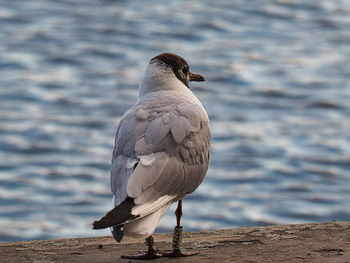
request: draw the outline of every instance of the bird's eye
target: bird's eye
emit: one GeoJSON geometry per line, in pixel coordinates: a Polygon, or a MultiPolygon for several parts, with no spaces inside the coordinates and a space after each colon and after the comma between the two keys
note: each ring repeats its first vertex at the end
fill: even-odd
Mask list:
{"type": "Polygon", "coordinates": [[[188,73],[189,69],[189,67],[188,66],[184,66],[182,70],[183,73],[186,74],[188,73]]]}

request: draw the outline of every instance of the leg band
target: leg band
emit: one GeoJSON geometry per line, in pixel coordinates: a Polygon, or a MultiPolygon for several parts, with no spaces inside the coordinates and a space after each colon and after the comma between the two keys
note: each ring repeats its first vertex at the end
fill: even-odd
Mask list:
{"type": "Polygon", "coordinates": [[[175,250],[180,250],[182,245],[183,228],[182,226],[175,226],[174,229],[173,239],[172,248],[175,250]]]}

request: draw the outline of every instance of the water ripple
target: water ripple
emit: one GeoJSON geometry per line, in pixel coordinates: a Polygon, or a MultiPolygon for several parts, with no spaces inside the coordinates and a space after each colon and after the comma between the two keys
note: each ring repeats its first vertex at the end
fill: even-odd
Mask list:
{"type": "MultiPolygon", "coordinates": [[[[343,1],[307,1],[273,0],[262,3],[255,1],[152,1],[152,8],[140,1],[17,1],[3,0],[0,5],[0,43],[0,241],[9,241],[101,235],[110,234],[108,230],[97,232],[91,231],[91,222],[105,213],[112,205],[109,183],[109,168],[117,121],[136,100],[138,85],[148,60],[157,53],[168,51],[184,55],[194,71],[203,74],[207,81],[193,84],[193,90],[203,102],[210,116],[212,131],[212,159],[207,178],[197,191],[184,202],[184,227],[188,230],[211,229],[313,221],[348,220],[350,213],[347,202],[350,197],[350,136],[349,105],[350,7],[343,1]]],[[[173,205],[160,224],[158,231],[169,232],[175,222],[173,205]]]]}

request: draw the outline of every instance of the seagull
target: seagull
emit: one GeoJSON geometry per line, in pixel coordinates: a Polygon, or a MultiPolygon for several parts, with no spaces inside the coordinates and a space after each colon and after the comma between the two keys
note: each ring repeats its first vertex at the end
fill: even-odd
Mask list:
{"type": "Polygon", "coordinates": [[[121,258],[134,259],[150,259],[160,257],[178,257],[195,255],[199,252],[185,252],[181,250],[183,228],[180,223],[182,212],[182,199],[188,194],[194,192],[204,179],[208,168],[210,156],[210,131],[208,115],[198,98],[192,92],[189,87],[189,81],[205,81],[200,74],[190,72],[187,62],[181,57],[171,53],[162,53],[151,59],[139,86],[139,95],[135,105],[130,108],[122,117],[117,129],[112,159],[110,183],[114,198],[115,207],[99,220],[93,223],[93,229],[112,228],[113,237],[120,243],[124,235],[144,237],[149,251],[129,256],[124,254],[121,258]],[[162,251],[153,249],[154,241],[152,236],[158,223],[173,202],[179,203],[175,212],[176,218],[176,225],[174,230],[172,250],[162,251]]]}

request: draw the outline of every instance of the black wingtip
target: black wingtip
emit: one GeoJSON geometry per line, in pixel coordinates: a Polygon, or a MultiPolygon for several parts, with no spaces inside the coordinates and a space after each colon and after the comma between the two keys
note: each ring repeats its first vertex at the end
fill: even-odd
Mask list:
{"type": "Polygon", "coordinates": [[[102,228],[100,227],[99,226],[99,221],[94,221],[92,225],[93,227],[92,228],[93,230],[100,229],[102,228]]]}
{"type": "Polygon", "coordinates": [[[106,215],[99,220],[93,222],[93,229],[101,229],[109,227],[121,225],[127,221],[130,221],[140,216],[138,215],[133,215],[131,212],[133,206],[135,206],[135,205],[132,198],[128,197],[127,199],[118,206],[109,211],[106,215]]]}
{"type": "Polygon", "coordinates": [[[120,243],[124,235],[124,231],[122,230],[122,226],[113,226],[112,229],[112,233],[115,240],[119,243],[120,243]]]}

